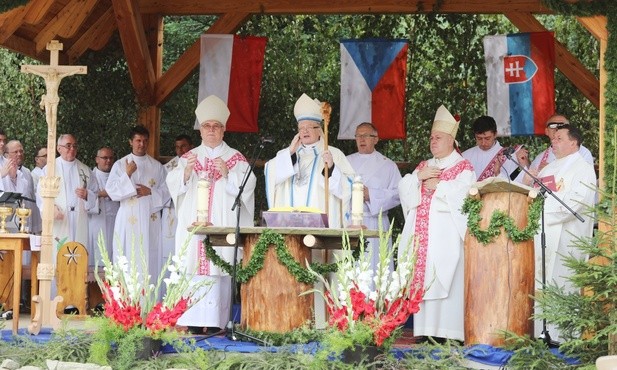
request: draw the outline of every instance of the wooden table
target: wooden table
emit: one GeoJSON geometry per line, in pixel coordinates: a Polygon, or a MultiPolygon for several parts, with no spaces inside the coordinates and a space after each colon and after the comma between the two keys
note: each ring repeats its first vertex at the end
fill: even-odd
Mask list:
{"type": "MultiPolygon", "coordinates": [[[[30,234],[17,233],[15,234],[0,234],[0,250],[9,251],[13,251],[13,295],[12,310],[13,312],[12,327],[13,334],[17,334],[19,319],[19,307],[21,292],[22,268],[22,254],[24,250],[30,250],[30,234]]],[[[36,265],[38,260],[38,256],[33,258],[31,272],[31,291],[34,296],[37,290],[36,265]]]]}

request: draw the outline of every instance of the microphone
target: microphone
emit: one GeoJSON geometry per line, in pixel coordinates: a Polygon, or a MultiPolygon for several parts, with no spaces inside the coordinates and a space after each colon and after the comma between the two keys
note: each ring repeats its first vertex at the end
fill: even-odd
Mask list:
{"type": "Polygon", "coordinates": [[[507,157],[509,158],[516,150],[516,148],[514,147],[508,147],[504,149],[503,154],[507,157]]]}
{"type": "Polygon", "coordinates": [[[275,142],[274,138],[270,137],[261,137],[261,142],[264,143],[273,143],[275,142]]]}

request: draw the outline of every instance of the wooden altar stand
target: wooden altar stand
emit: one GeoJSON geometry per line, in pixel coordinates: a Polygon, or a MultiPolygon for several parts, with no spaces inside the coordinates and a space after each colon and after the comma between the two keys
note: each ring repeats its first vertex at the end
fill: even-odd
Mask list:
{"type": "MultiPolygon", "coordinates": [[[[12,327],[13,334],[17,334],[19,318],[22,276],[22,255],[23,251],[30,250],[30,234],[18,233],[13,233],[9,234],[0,234],[0,251],[9,251],[13,253],[9,254],[4,254],[3,259],[0,263],[1,268],[0,273],[0,287],[8,286],[12,278],[12,305],[11,308],[13,312],[12,327]],[[11,262],[13,267],[7,268],[11,262]]],[[[31,277],[31,298],[37,294],[38,281],[36,274],[39,256],[37,252],[32,252],[30,273],[31,277]]],[[[10,298],[11,294],[4,294],[0,297],[4,301],[10,298]]]]}
{"type": "MultiPolygon", "coordinates": [[[[279,262],[274,248],[269,248],[265,256],[264,267],[257,274],[241,287],[241,326],[253,330],[283,333],[288,332],[303,325],[312,318],[314,300],[312,294],[300,296],[300,294],[313,289],[313,285],[300,283],[289,272],[286,267],[279,262]]],[[[243,249],[243,265],[249,262],[253,249],[264,229],[269,229],[284,236],[287,250],[300,265],[304,267],[311,262],[311,249],[337,250],[342,248],[342,240],[343,232],[347,231],[351,245],[355,247],[358,243],[361,231],[357,229],[348,229],[264,227],[241,227],[240,232],[243,249]]],[[[228,246],[233,247],[235,243],[235,227],[215,227],[209,226],[196,231],[197,235],[209,236],[212,246],[228,246]]],[[[377,237],[379,232],[372,230],[363,230],[364,237],[377,237]]]]}

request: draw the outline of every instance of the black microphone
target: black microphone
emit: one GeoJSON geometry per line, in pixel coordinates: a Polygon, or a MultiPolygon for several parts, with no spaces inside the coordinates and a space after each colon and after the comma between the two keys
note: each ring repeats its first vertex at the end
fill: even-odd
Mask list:
{"type": "Polygon", "coordinates": [[[262,143],[273,143],[275,142],[274,138],[270,137],[262,137],[261,140],[262,143]]]}
{"type": "Polygon", "coordinates": [[[516,148],[514,147],[508,147],[504,149],[503,154],[504,155],[507,157],[510,157],[516,150],[516,148]]]}

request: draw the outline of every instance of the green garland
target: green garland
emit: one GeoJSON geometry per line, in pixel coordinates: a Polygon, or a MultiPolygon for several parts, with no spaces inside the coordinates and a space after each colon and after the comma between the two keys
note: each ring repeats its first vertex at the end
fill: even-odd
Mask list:
{"type": "MultiPolygon", "coordinates": [[[[298,282],[307,284],[311,284],[315,282],[316,278],[310,271],[299,264],[287,250],[283,236],[269,229],[265,229],[261,234],[253,249],[251,257],[246,266],[236,265],[236,280],[241,283],[246,283],[260,271],[263,267],[266,253],[270,245],[274,245],[279,262],[285,266],[291,275],[295,277],[298,282]]],[[[212,246],[208,239],[203,242],[207,258],[215,265],[227,273],[231,275],[233,271],[233,266],[218,255],[212,246]]],[[[315,263],[311,263],[310,268],[314,271],[320,274],[324,274],[338,271],[338,267],[336,263],[327,264],[315,263]]],[[[354,258],[357,259],[360,252],[360,248],[356,248],[353,253],[354,258]]]]}
{"type": "Polygon", "coordinates": [[[536,198],[529,207],[527,218],[527,226],[521,230],[517,227],[513,219],[504,212],[499,210],[493,211],[488,228],[485,230],[480,230],[480,222],[482,218],[480,214],[483,205],[482,200],[469,197],[467,197],[464,202],[462,209],[463,213],[468,214],[468,220],[467,224],[469,233],[475,237],[479,242],[485,245],[491,243],[497,236],[501,234],[501,227],[503,227],[511,240],[516,243],[531,240],[537,232],[539,227],[539,220],[542,212],[542,208],[544,199],[541,197],[536,198]]]}

